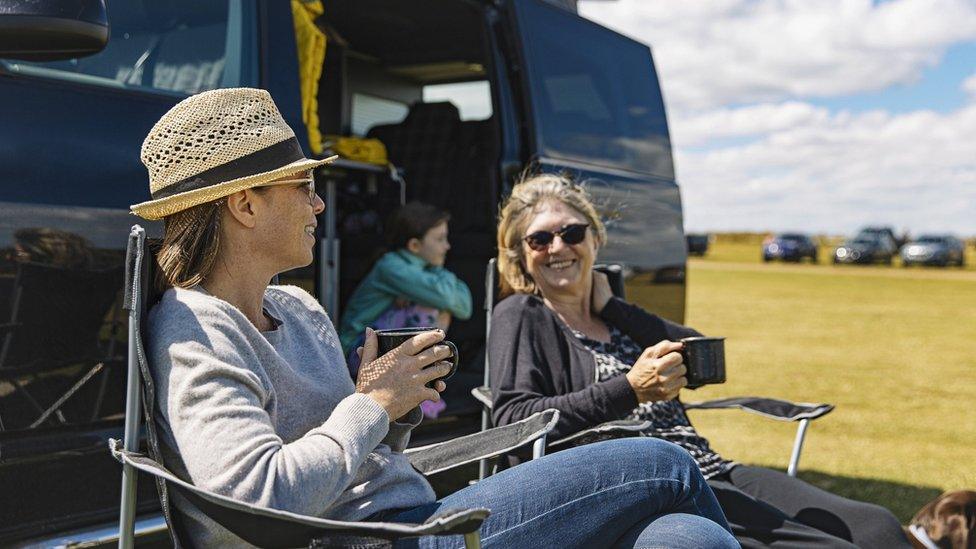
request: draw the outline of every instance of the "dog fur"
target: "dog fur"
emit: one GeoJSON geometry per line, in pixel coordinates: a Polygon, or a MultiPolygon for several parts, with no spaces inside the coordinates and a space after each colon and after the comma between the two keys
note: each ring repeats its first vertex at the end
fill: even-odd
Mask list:
{"type": "MultiPolygon", "coordinates": [[[[922,507],[911,520],[911,524],[922,527],[935,545],[941,549],[976,549],[976,490],[957,490],[947,492],[922,507]]],[[[906,533],[915,548],[926,549],[925,545],[906,529],[906,533]]]]}

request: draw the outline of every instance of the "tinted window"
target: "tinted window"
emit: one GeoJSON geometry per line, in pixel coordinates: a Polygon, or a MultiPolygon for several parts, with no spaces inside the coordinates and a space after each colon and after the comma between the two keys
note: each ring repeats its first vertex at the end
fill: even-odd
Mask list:
{"type": "Polygon", "coordinates": [[[472,82],[428,85],[423,88],[423,101],[429,103],[447,101],[451,102],[458,108],[461,121],[484,120],[491,117],[493,111],[492,107],[490,87],[487,81],[472,82]]]}
{"type": "Polygon", "coordinates": [[[254,44],[254,10],[252,1],[238,0],[203,2],[152,0],[107,0],[107,10],[111,32],[109,43],[103,51],[92,56],[64,61],[37,63],[14,61],[0,61],[10,71],[116,88],[148,90],[163,93],[190,94],[222,87],[254,86],[257,81],[257,58],[254,44]]]}
{"type": "MultiPolygon", "coordinates": [[[[0,202],[0,361],[0,433],[117,420],[123,412],[122,396],[125,374],[126,318],[120,304],[126,234],[136,220],[124,210],[0,202]]],[[[160,234],[159,224],[142,222],[155,234],[160,234]]]]}
{"type": "Polygon", "coordinates": [[[352,97],[351,128],[354,135],[365,135],[369,129],[376,125],[398,123],[403,121],[409,109],[408,105],[404,103],[361,93],[354,93],[352,97]]]}
{"type": "Polygon", "coordinates": [[[590,22],[567,11],[533,0],[514,3],[518,11],[520,33],[529,67],[527,73],[539,152],[546,156],[580,161],[652,174],[673,180],[673,169],[665,111],[649,47],[590,22]]]}

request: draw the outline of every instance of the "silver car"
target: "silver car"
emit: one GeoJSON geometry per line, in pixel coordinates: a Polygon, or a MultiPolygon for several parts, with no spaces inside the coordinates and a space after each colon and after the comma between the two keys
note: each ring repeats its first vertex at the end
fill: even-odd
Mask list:
{"type": "Polygon", "coordinates": [[[924,235],[914,240],[903,247],[901,253],[903,266],[920,265],[935,265],[944,267],[950,265],[955,265],[961,267],[965,265],[964,243],[959,239],[950,235],[924,235]]]}

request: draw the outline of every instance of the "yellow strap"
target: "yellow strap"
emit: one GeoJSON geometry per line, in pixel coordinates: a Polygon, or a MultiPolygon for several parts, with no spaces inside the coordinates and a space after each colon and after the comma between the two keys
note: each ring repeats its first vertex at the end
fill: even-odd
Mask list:
{"type": "Polygon", "coordinates": [[[302,101],[302,116],[308,132],[309,145],[312,153],[317,155],[322,153],[323,147],[319,124],[317,98],[318,86],[326,51],[326,35],[315,25],[314,20],[324,12],[321,0],[291,0],[297,47],[298,51],[300,86],[302,101]]]}

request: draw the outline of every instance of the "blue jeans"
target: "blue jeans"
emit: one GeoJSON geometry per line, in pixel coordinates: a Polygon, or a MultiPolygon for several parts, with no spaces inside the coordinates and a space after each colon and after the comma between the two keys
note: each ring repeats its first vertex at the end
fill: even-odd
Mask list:
{"type": "MultiPolygon", "coordinates": [[[[385,516],[383,521],[421,523],[442,509],[484,507],[492,511],[480,529],[484,547],[658,547],[699,549],[739,547],[713,494],[690,455],[679,446],[654,438],[629,438],[588,445],[552,454],[501,472],[433,503],[385,516]]],[[[400,541],[397,547],[463,547],[463,536],[428,537],[400,541]]]]}

